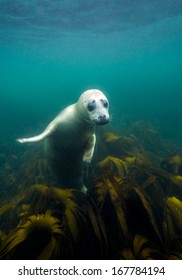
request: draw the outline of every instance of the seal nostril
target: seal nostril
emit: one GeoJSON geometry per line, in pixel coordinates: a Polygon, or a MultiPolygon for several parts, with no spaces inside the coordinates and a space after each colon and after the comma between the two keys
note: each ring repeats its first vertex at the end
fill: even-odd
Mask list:
{"type": "Polygon", "coordinates": [[[96,121],[95,124],[99,125],[103,125],[108,123],[109,122],[109,118],[105,115],[100,115],[96,121]]]}
{"type": "Polygon", "coordinates": [[[106,115],[101,115],[97,118],[101,119],[99,120],[106,119],[106,115]]]}

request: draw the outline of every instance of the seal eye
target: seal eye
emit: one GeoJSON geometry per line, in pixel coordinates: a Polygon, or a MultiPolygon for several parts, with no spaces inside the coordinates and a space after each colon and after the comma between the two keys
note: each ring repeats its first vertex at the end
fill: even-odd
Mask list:
{"type": "Polygon", "coordinates": [[[90,110],[90,112],[94,110],[95,106],[94,104],[88,104],[87,106],[89,112],[90,110]]]}
{"type": "Polygon", "coordinates": [[[105,108],[108,108],[108,103],[109,102],[105,101],[104,100],[103,105],[105,108]]]}

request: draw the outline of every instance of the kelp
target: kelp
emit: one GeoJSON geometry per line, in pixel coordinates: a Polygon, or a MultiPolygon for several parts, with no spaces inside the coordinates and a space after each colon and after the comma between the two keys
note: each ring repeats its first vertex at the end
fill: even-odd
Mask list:
{"type": "Polygon", "coordinates": [[[25,205],[22,204],[22,201],[24,197],[24,193],[22,193],[17,197],[7,203],[1,207],[0,208],[0,229],[5,233],[7,233],[17,225],[21,219],[22,211],[23,213],[25,209],[25,205]]]}
{"type": "Polygon", "coordinates": [[[177,199],[174,197],[168,197],[167,200],[166,206],[164,209],[163,230],[163,235],[164,241],[166,244],[166,255],[167,253],[169,259],[182,259],[182,239],[181,212],[181,204],[182,202],[177,199]]]}
{"type": "Polygon", "coordinates": [[[159,227],[157,222],[157,218],[156,218],[154,213],[153,212],[152,205],[151,207],[150,202],[143,192],[138,188],[136,187],[133,188],[134,190],[137,194],[139,198],[149,217],[149,219],[151,223],[152,227],[155,231],[155,232],[162,243],[162,239],[160,233],[159,227]]]}
{"type": "Polygon", "coordinates": [[[0,247],[3,242],[6,236],[6,234],[2,231],[0,229],[0,247]]]}
{"type": "MultiPolygon", "coordinates": [[[[59,219],[53,217],[49,211],[44,214],[40,215],[33,215],[26,218],[22,220],[19,224],[5,239],[1,248],[0,257],[4,259],[28,259],[46,259],[57,259],[60,254],[61,248],[60,244],[65,244],[65,242],[60,243],[60,240],[66,240],[67,238],[64,234],[59,219]]],[[[68,247],[63,249],[65,253],[70,248],[68,247]]]]}
{"type": "MultiPolygon", "coordinates": [[[[37,222],[43,221],[44,224],[53,226],[52,222],[55,217],[61,226],[62,234],[63,236],[58,243],[51,239],[48,243],[44,244],[45,248],[42,247],[42,253],[35,258],[45,258],[45,251],[48,258],[52,258],[52,255],[48,255],[48,249],[52,248],[53,245],[66,248],[66,245],[73,250],[69,253],[69,257],[83,258],[87,256],[87,258],[93,258],[94,253],[99,258],[107,256],[107,243],[104,224],[99,212],[96,208],[91,199],[81,192],[71,189],[63,189],[41,185],[35,185],[23,192],[20,200],[13,204],[14,217],[16,215],[19,219],[17,222],[16,228],[12,229],[7,238],[4,242],[0,251],[2,258],[13,258],[17,251],[17,258],[19,255],[19,249],[17,249],[18,244],[23,242],[27,247],[29,242],[37,242],[39,238],[35,236],[37,229],[33,225],[43,225],[37,222]],[[29,231],[25,231],[27,227],[32,230],[33,238],[29,240],[29,231]],[[22,223],[23,225],[23,232],[22,229],[22,223]]],[[[8,211],[10,206],[8,204],[2,209],[1,214],[7,218],[9,213],[8,211]]],[[[63,249],[63,253],[57,254],[55,258],[69,258],[63,249]]],[[[32,252],[29,253],[27,253],[26,258],[30,259],[34,257],[32,252]]],[[[22,257],[23,251],[21,250],[20,256],[22,257]]]]}
{"type": "Polygon", "coordinates": [[[140,235],[135,235],[134,240],[133,238],[133,243],[131,248],[126,248],[121,251],[120,256],[121,259],[130,260],[154,260],[158,259],[158,260],[162,259],[166,259],[165,255],[156,248],[158,247],[149,240],[149,239],[144,236],[140,235]]]}
{"type": "Polygon", "coordinates": [[[161,167],[173,174],[177,176],[182,176],[182,154],[178,153],[178,154],[173,155],[163,160],[161,164],[161,167]]]}
{"type": "Polygon", "coordinates": [[[44,154],[43,147],[39,145],[35,147],[28,147],[28,149],[22,148],[18,145],[12,146],[12,142],[11,145],[4,145],[0,147],[3,151],[3,153],[0,153],[0,180],[1,184],[0,189],[0,204],[5,204],[6,200],[17,195],[24,189],[34,184],[40,183],[43,184],[50,184],[50,185],[54,184],[54,179],[49,168],[49,166],[44,154]]]}
{"type": "Polygon", "coordinates": [[[182,233],[182,201],[177,198],[173,196],[174,197],[168,197],[167,200],[167,205],[169,208],[171,212],[173,218],[176,224],[179,228],[180,230],[181,228],[181,235],[182,233]]]}
{"type": "Polygon", "coordinates": [[[125,175],[127,171],[127,167],[124,161],[118,158],[109,156],[102,161],[97,163],[96,168],[98,172],[98,169],[101,169],[101,173],[105,170],[109,169],[113,171],[116,175],[117,176],[125,176],[125,175]]]}
{"type": "Polygon", "coordinates": [[[171,147],[169,142],[162,139],[158,130],[153,126],[143,122],[135,122],[125,132],[121,131],[118,135],[105,129],[97,135],[97,144],[93,161],[84,171],[88,190],[87,195],[73,189],[63,189],[55,182],[43,153],[43,149],[39,146],[35,148],[29,147],[23,154],[10,151],[7,160],[4,154],[0,155],[0,163],[2,167],[0,175],[6,193],[9,185],[10,189],[15,188],[13,199],[9,196],[6,202],[2,199],[0,210],[0,255],[2,259],[102,259],[182,259],[182,223],[181,219],[182,189],[181,165],[180,152],[171,157],[165,156],[173,153],[176,147],[171,147]],[[40,236],[44,236],[40,243],[40,236]],[[168,166],[163,164],[167,162],[168,166]]]}
{"type": "MultiPolygon", "coordinates": [[[[133,227],[132,221],[130,223],[130,218],[128,214],[130,211],[131,206],[139,200],[141,205],[145,209],[146,213],[149,217],[148,221],[150,221],[148,226],[150,226],[155,232],[161,241],[161,238],[155,216],[150,205],[150,204],[145,196],[140,190],[140,189],[133,185],[133,181],[127,180],[127,178],[119,179],[119,177],[112,173],[108,171],[105,175],[106,176],[96,179],[99,180],[95,182],[95,188],[90,189],[92,197],[94,195],[94,200],[101,213],[103,216],[105,212],[114,210],[112,216],[112,221],[119,225],[117,232],[117,238],[121,239],[122,235],[125,243],[130,243],[131,241],[132,230],[129,230],[129,227],[133,227]],[[134,202],[129,198],[134,197],[134,202]],[[136,195],[139,197],[136,199],[136,195]]],[[[106,216],[105,218],[106,228],[108,228],[110,221],[108,221],[106,216]]],[[[133,222],[136,223],[137,217],[135,216],[136,219],[133,222]]],[[[140,212],[138,218],[140,220],[140,212]]],[[[118,163],[120,161],[114,161],[118,163]]]]}
{"type": "Polygon", "coordinates": [[[13,196],[17,193],[17,188],[15,188],[16,184],[16,173],[18,169],[19,165],[19,156],[17,152],[13,146],[5,143],[0,143],[0,205],[4,204],[6,197],[7,199],[10,195],[13,196]]]}
{"type": "Polygon", "coordinates": [[[55,183],[54,177],[53,177],[47,160],[45,157],[44,153],[43,146],[38,145],[37,147],[29,149],[29,150],[24,153],[20,160],[20,166],[18,171],[16,175],[16,183],[19,187],[21,190],[27,188],[27,186],[30,186],[34,184],[51,184],[55,183]]]}
{"type": "Polygon", "coordinates": [[[162,139],[161,134],[158,128],[150,123],[149,122],[141,121],[137,121],[133,122],[129,129],[129,132],[133,134],[138,139],[141,146],[145,152],[146,153],[147,151],[154,154],[159,158],[167,153],[169,153],[173,151],[176,147],[173,148],[168,142],[162,139]]]}
{"type": "Polygon", "coordinates": [[[131,134],[127,136],[119,136],[111,132],[108,132],[104,134],[103,139],[105,145],[107,150],[108,150],[108,154],[114,157],[130,156],[137,152],[138,151],[134,148],[137,146],[138,141],[136,137],[132,134],[131,134]]]}
{"type": "MultiPolygon", "coordinates": [[[[56,189],[58,188],[52,188],[53,192],[53,197],[59,200],[63,204],[64,208],[64,215],[66,223],[66,226],[70,233],[77,246],[80,247],[80,243],[84,241],[84,237],[82,235],[83,232],[89,232],[90,238],[94,234],[98,239],[101,243],[106,241],[105,231],[103,223],[101,217],[99,213],[90,199],[86,196],[80,192],[75,190],[70,189],[66,190],[56,189]]],[[[102,248],[102,243],[101,246],[102,248]]]]}
{"type": "MultiPolygon", "coordinates": [[[[121,158],[107,157],[96,165],[95,179],[92,185],[95,185],[90,190],[93,197],[102,215],[104,215],[105,209],[110,209],[110,202],[114,211],[112,217],[114,221],[115,219],[120,226],[117,238],[121,240],[123,239],[123,245],[130,244],[132,239],[136,234],[145,235],[150,242],[154,243],[159,252],[159,256],[167,256],[172,249],[169,245],[170,237],[173,241],[174,237],[171,230],[171,226],[164,230],[164,224],[169,224],[169,215],[165,216],[165,210],[167,206],[166,196],[171,193],[175,186],[170,176],[163,170],[152,166],[141,160],[137,161],[135,157],[121,158]],[[104,173],[104,176],[100,175],[104,173]]],[[[106,224],[106,228],[108,228],[110,221],[106,217],[104,220],[106,224]]],[[[178,221],[179,226],[182,230],[182,227],[178,221]]]]}
{"type": "Polygon", "coordinates": [[[143,163],[143,159],[140,157],[127,157],[123,158],[123,159],[110,156],[107,156],[106,158],[96,164],[95,173],[95,175],[102,174],[106,172],[107,174],[107,170],[111,170],[115,177],[121,178],[127,177],[127,174],[133,172],[130,170],[134,170],[134,169],[139,167],[143,163]]]}

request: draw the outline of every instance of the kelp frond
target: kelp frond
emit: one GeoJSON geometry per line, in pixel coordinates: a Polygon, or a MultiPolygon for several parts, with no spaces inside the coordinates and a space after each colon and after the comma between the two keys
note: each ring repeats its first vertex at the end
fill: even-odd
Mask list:
{"type": "Polygon", "coordinates": [[[22,220],[18,226],[6,237],[0,249],[0,254],[1,258],[16,259],[46,259],[57,258],[58,248],[58,241],[57,243],[58,238],[66,238],[62,230],[60,222],[55,216],[54,218],[48,210],[45,214],[39,215],[33,215],[27,218],[22,220]],[[27,252],[25,251],[29,248],[27,252]]]}
{"type": "Polygon", "coordinates": [[[110,156],[107,157],[102,161],[98,163],[97,164],[97,168],[99,168],[103,170],[109,169],[113,171],[113,173],[114,171],[116,176],[123,176],[121,177],[125,176],[127,169],[125,162],[122,160],[121,159],[110,156]]]}
{"type": "Polygon", "coordinates": [[[71,189],[66,190],[62,190],[54,188],[52,188],[53,194],[56,198],[61,200],[64,205],[64,211],[63,215],[65,228],[70,231],[72,237],[74,241],[78,248],[80,248],[80,244],[85,242],[89,242],[85,238],[84,232],[89,232],[90,237],[92,241],[97,237],[99,243],[97,244],[101,246],[101,254],[103,245],[107,247],[107,241],[106,234],[103,221],[101,216],[98,210],[89,198],[84,194],[78,191],[71,189]]]}
{"type": "Polygon", "coordinates": [[[151,206],[150,203],[146,197],[143,193],[139,188],[133,187],[135,188],[133,188],[135,192],[136,192],[140,199],[142,203],[142,204],[149,216],[150,221],[158,237],[163,244],[159,228],[154,214],[151,206]]]}
{"type": "Polygon", "coordinates": [[[182,231],[182,201],[177,198],[173,196],[174,197],[168,197],[167,200],[167,204],[172,214],[173,219],[177,226],[181,228],[182,231]]]}
{"type": "Polygon", "coordinates": [[[110,201],[115,210],[115,214],[119,223],[122,233],[126,238],[129,238],[130,234],[129,233],[125,216],[124,200],[120,194],[120,186],[115,177],[108,171],[107,176],[102,176],[98,182],[96,182],[96,186],[93,190],[92,194],[94,197],[95,202],[100,211],[105,211],[104,209],[105,207],[109,207],[110,201]]]}
{"type": "Polygon", "coordinates": [[[177,176],[182,176],[182,154],[176,154],[163,160],[161,164],[161,167],[168,171],[177,176]]]}
{"type": "Polygon", "coordinates": [[[130,260],[151,260],[162,259],[166,259],[165,255],[146,237],[141,235],[135,235],[133,241],[131,248],[125,248],[121,251],[120,256],[121,259],[130,260]]]}
{"type": "Polygon", "coordinates": [[[152,260],[157,259],[163,259],[165,258],[163,254],[159,251],[153,243],[144,236],[138,235],[137,234],[134,238],[133,245],[133,250],[135,258],[138,259],[152,260]]]}

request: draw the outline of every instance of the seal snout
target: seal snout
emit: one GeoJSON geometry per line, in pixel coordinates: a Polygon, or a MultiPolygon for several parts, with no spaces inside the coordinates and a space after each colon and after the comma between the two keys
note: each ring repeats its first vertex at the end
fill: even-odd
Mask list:
{"type": "Polygon", "coordinates": [[[97,125],[103,125],[108,123],[109,121],[109,116],[107,116],[104,114],[97,117],[99,118],[95,121],[97,125]]]}

